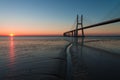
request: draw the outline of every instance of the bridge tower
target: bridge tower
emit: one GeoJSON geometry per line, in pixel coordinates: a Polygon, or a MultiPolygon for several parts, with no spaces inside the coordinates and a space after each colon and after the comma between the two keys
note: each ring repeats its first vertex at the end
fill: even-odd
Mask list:
{"type": "Polygon", "coordinates": [[[76,27],[75,33],[74,36],[77,37],[78,37],[78,30],[79,24],[81,26],[82,30],[81,29],[82,33],[82,37],[84,37],[84,33],[83,24],[83,15],[81,15],[81,22],[79,22],[79,15],[77,15],[76,22],[77,20],[76,27]]]}

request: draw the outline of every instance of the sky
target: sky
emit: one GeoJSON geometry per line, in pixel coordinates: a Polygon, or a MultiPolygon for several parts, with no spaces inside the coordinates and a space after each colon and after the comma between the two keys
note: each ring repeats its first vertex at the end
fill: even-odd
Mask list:
{"type": "MultiPolygon", "coordinates": [[[[77,13],[79,15],[81,15],[82,13],[83,17],[84,26],[97,23],[100,22],[114,18],[116,18],[120,17],[120,0],[0,0],[0,35],[8,35],[11,33],[15,34],[16,35],[63,35],[63,33],[70,30],[76,28],[72,26],[75,21],[77,13]]],[[[86,34],[99,34],[99,35],[104,33],[105,34],[112,35],[110,34],[120,35],[120,26],[119,22],[114,24],[97,28],[86,30],[85,31],[86,34]]]]}

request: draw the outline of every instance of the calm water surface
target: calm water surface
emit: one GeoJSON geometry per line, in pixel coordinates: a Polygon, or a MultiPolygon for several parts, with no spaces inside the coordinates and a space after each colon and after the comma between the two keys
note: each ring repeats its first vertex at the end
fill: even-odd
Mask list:
{"type": "Polygon", "coordinates": [[[70,52],[72,59],[72,79],[75,80],[109,80],[111,79],[116,80],[120,80],[120,76],[119,78],[120,72],[120,37],[89,37],[82,39],[81,38],[77,39],[61,37],[0,37],[0,80],[65,80],[66,74],[66,54],[64,50],[69,43],[72,42],[72,46],[70,52]]]}
{"type": "Polygon", "coordinates": [[[54,80],[58,80],[63,78],[64,80],[65,68],[65,53],[63,52],[65,47],[65,46],[69,43],[62,38],[60,37],[0,37],[0,80],[42,80],[40,79],[45,80],[49,79],[54,80]]]}
{"type": "Polygon", "coordinates": [[[88,38],[78,39],[78,44],[73,38],[72,42],[73,40],[73,45],[71,49],[72,60],[73,66],[73,76],[74,80],[81,80],[79,79],[88,80],[120,80],[120,37],[86,37],[88,38]]]}

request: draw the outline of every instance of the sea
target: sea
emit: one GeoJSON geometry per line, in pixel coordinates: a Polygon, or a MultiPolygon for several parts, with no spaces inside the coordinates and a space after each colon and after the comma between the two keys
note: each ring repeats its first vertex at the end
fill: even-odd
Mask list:
{"type": "Polygon", "coordinates": [[[80,38],[62,37],[0,37],[0,80],[112,80],[120,80],[120,37],[87,37],[83,38],[79,37],[80,38]],[[69,62],[71,62],[70,66],[66,65],[69,64],[66,57],[68,56],[66,50],[70,44],[72,44],[69,53],[71,58],[69,62]],[[71,74],[68,74],[68,67],[70,71],[71,74]],[[70,78],[67,77],[69,76],[70,78]]]}

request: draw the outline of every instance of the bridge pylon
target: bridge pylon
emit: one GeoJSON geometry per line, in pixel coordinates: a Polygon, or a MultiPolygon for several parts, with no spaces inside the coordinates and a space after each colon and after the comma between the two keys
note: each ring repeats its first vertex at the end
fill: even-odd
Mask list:
{"type": "Polygon", "coordinates": [[[81,21],[79,23],[79,16],[78,14],[76,20],[77,24],[76,22],[76,28],[75,32],[74,37],[78,37],[78,30],[79,24],[81,26],[82,30],[81,29],[82,33],[82,36],[80,37],[84,37],[84,33],[83,24],[83,15],[81,15],[81,20],[80,18],[81,21]]]}

